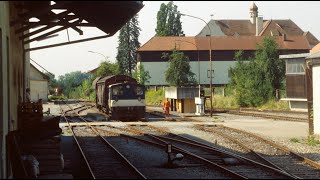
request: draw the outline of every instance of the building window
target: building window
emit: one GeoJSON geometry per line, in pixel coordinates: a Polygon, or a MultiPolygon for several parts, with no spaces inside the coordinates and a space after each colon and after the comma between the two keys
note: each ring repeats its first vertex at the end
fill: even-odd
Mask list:
{"type": "Polygon", "coordinates": [[[286,61],[286,74],[305,74],[305,63],[304,59],[290,59],[286,61]]]}
{"type": "MultiPolygon", "coordinates": [[[[207,70],[207,78],[210,78],[210,70],[207,70]]],[[[214,70],[212,70],[212,78],[214,78],[214,70]]]]}

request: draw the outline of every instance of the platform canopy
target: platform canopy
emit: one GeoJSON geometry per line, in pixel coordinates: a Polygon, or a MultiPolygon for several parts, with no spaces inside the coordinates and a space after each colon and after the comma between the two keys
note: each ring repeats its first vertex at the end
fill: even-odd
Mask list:
{"type": "Polygon", "coordinates": [[[14,19],[10,22],[10,26],[14,28],[16,34],[20,34],[19,38],[25,44],[38,40],[47,38],[64,29],[71,28],[78,32],[80,35],[84,34],[82,30],[78,28],[79,26],[92,27],[97,27],[109,36],[113,35],[128,21],[142,9],[143,5],[142,1],[54,1],[15,1],[14,4],[16,8],[18,8],[21,13],[14,19]],[[37,18],[39,21],[28,22],[32,18],[37,18]],[[42,27],[33,31],[27,31],[40,26],[42,27]],[[61,13],[55,13],[54,10],[59,10],[61,13]],[[32,38],[30,37],[36,35],[39,35],[32,38]],[[55,29],[50,32],[49,29],[55,29]],[[48,31],[46,33],[42,34],[44,31],[48,31]]]}

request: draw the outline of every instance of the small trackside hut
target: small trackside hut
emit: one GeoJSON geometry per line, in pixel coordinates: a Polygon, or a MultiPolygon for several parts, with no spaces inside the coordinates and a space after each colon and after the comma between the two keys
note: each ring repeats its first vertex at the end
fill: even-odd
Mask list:
{"type": "Polygon", "coordinates": [[[199,91],[199,88],[193,87],[166,87],[165,90],[165,98],[170,100],[171,104],[171,111],[176,111],[180,113],[195,113],[197,106],[196,108],[195,98],[198,97],[200,97],[199,98],[204,96],[204,91],[202,90],[199,91]],[[199,94],[200,92],[200,96],[199,94]]]}
{"type": "Polygon", "coordinates": [[[100,77],[96,78],[93,82],[93,86],[96,91],[96,105],[99,110],[109,115],[114,119],[139,119],[144,118],[145,114],[145,90],[144,86],[139,84],[135,79],[129,76],[125,75],[112,75],[114,76],[100,77]]]}

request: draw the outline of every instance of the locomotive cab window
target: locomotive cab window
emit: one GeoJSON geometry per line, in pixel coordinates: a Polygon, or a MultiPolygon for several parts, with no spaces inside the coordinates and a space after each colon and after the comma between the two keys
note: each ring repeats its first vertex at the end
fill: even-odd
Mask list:
{"type": "Polygon", "coordinates": [[[123,95],[123,91],[122,86],[115,86],[113,87],[112,88],[112,95],[120,96],[123,95]]]}
{"type": "Polygon", "coordinates": [[[141,86],[137,86],[136,89],[136,95],[143,95],[143,88],[141,86]]]}

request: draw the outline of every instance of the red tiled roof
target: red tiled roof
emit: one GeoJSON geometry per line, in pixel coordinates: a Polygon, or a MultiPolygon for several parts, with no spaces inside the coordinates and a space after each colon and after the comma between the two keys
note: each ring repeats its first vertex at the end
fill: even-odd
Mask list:
{"type": "MultiPolygon", "coordinates": [[[[256,32],[256,25],[251,23],[250,20],[210,20],[208,24],[212,27],[218,27],[221,31],[221,33],[227,36],[233,36],[237,35],[242,36],[255,36],[256,32]]],[[[282,20],[263,20],[263,28],[259,35],[260,36],[266,36],[271,35],[271,31],[274,36],[279,35],[285,34],[291,36],[300,36],[304,35],[304,31],[298,26],[290,19],[284,19],[282,20]]],[[[213,33],[213,36],[222,36],[216,32],[210,32],[207,26],[204,27],[197,36],[204,36],[213,33]]],[[[315,37],[308,34],[307,39],[312,46],[316,45],[320,41],[315,37]]]]}
{"type": "MultiPolygon", "coordinates": [[[[171,51],[176,45],[176,48],[184,51],[191,50],[209,50],[209,37],[153,37],[151,39],[136,51],[171,51]],[[183,41],[188,41],[191,43],[183,42],[183,41]]],[[[211,36],[211,42],[212,50],[256,50],[257,44],[261,43],[264,37],[260,36],[221,36],[217,37],[211,36]]],[[[275,37],[275,38],[279,45],[279,49],[289,49],[310,50],[310,46],[305,36],[287,36],[287,40],[283,42],[283,37],[281,36],[275,37]]]]}

